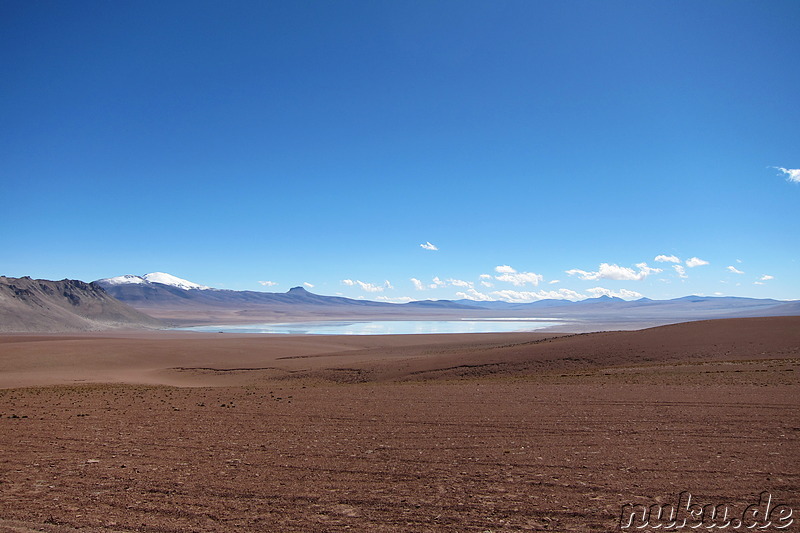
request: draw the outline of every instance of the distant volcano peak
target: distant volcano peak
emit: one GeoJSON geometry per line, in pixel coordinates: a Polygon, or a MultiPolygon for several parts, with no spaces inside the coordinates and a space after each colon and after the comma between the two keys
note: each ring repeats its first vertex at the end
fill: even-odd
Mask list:
{"type": "Polygon", "coordinates": [[[309,294],[307,290],[303,287],[301,286],[297,286],[290,289],[289,289],[288,293],[291,294],[309,294]]]}
{"type": "Polygon", "coordinates": [[[155,283],[175,287],[186,290],[194,289],[203,290],[209,290],[211,288],[162,272],[154,272],[141,276],[129,274],[115,277],[102,279],[96,281],[103,287],[122,285],[147,285],[151,283],[155,283]]]}

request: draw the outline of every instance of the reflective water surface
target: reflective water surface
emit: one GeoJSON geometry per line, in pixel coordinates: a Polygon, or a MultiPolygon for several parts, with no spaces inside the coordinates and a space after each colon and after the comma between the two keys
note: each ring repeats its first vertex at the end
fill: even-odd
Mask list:
{"type": "Polygon", "coordinates": [[[408,320],[386,321],[329,321],[286,323],[266,323],[237,325],[199,326],[175,329],[186,331],[238,333],[288,334],[297,335],[375,335],[408,334],[461,333],[483,333],[531,331],[560,324],[559,322],[537,319],[513,320],[492,319],[488,320],[408,320]]]}

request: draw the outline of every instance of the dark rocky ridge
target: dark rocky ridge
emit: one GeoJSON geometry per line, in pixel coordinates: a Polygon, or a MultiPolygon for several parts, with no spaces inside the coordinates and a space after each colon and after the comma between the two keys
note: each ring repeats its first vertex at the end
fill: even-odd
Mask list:
{"type": "Polygon", "coordinates": [[[162,326],[161,322],[115,299],[97,284],[65,279],[60,281],[33,279],[29,277],[15,278],[0,276],[0,332],[53,332],[86,331],[120,328],[156,328],[162,326]]]}

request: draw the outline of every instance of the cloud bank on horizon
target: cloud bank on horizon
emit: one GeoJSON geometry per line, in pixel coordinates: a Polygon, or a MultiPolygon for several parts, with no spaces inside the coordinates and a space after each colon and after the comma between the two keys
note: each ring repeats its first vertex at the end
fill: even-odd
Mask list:
{"type": "MultiPolygon", "coordinates": [[[[629,300],[643,298],[643,293],[630,287],[611,288],[600,286],[591,286],[583,288],[572,288],[564,287],[553,290],[536,289],[542,282],[550,285],[562,283],[560,279],[547,280],[543,274],[527,271],[519,271],[506,263],[494,267],[494,274],[480,273],[473,280],[447,277],[434,276],[427,282],[417,277],[407,278],[411,285],[400,284],[397,288],[388,279],[380,283],[347,278],[341,280],[341,285],[360,289],[364,294],[398,291],[426,292],[417,298],[406,294],[391,296],[382,294],[374,299],[381,301],[399,303],[423,299],[461,299],[481,301],[499,301],[513,303],[527,303],[547,299],[575,301],[606,296],[629,300]],[[449,294],[443,293],[449,289],[453,291],[449,294]]],[[[574,268],[563,271],[573,280],[581,281],[642,282],[655,277],[660,283],[684,282],[690,278],[687,268],[709,266],[712,262],[693,256],[685,260],[673,254],[658,254],[653,260],[660,263],[671,263],[672,270],[652,267],[645,262],[636,263],[631,267],[606,262],[602,263],[593,271],[574,268]]],[[[768,281],[775,279],[773,275],[763,274],[753,280],[753,285],[763,285],[768,281]]],[[[747,273],[732,265],[724,267],[724,271],[741,277],[747,273]]],[[[742,259],[736,259],[736,263],[742,264],[742,259]]],[[[722,292],[716,291],[713,295],[722,295],[722,292]]],[[[719,283],[728,283],[723,279],[719,283]]],[[[258,282],[264,285],[268,282],[258,282]]]]}

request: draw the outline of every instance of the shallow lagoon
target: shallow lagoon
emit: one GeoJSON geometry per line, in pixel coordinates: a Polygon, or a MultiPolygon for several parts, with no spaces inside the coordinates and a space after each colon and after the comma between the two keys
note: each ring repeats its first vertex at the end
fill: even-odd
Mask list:
{"type": "Polygon", "coordinates": [[[184,331],[238,333],[283,334],[294,335],[382,335],[405,334],[479,333],[490,333],[531,331],[561,324],[559,322],[542,319],[492,319],[490,320],[407,320],[385,321],[330,321],[283,323],[265,323],[236,325],[202,326],[175,328],[184,331]]]}

